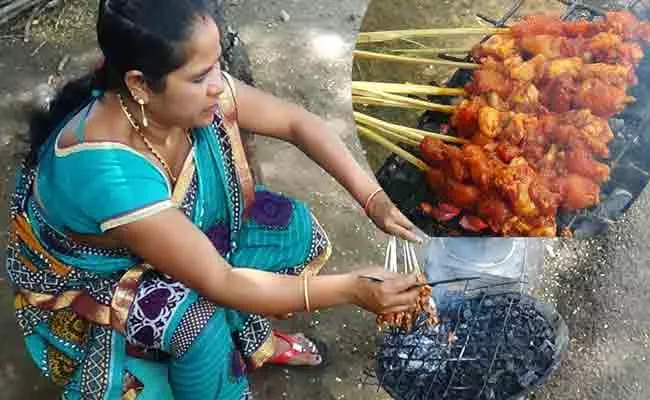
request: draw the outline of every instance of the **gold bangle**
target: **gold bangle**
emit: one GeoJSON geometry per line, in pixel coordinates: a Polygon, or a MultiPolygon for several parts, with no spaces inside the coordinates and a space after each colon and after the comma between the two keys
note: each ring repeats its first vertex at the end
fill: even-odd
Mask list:
{"type": "Polygon", "coordinates": [[[310,302],[309,300],[308,279],[308,274],[306,273],[304,274],[303,285],[303,289],[305,302],[305,306],[306,312],[311,312],[310,302]]]}
{"type": "Polygon", "coordinates": [[[377,189],[371,194],[370,194],[366,201],[364,205],[364,210],[366,214],[370,213],[368,209],[372,201],[376,195],[383,191],[383,187],[382,189],[381,187],[377,189]]]}

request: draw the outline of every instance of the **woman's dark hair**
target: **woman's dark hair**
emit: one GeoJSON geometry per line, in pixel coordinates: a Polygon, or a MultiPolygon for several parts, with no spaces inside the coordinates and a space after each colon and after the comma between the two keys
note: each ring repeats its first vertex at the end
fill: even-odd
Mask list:
{"type": "Polygon", "coordinates": [[[29,165],[37,162],[39,149],[66,116],[83,106],[90,98],[93,90],[126,92],[124,80],[125,73],[131,70],[137,70],[142,72],[147,83],[153,90],[164,91],[166,75],[182,66],[186,61],[186,55],[182,45],[190,36],[197,18],[210,15],[210,8],[205,0],[100,0],[97,24],[97,35],[99,46],[104,56],[104,62],[92,73],[67,83],[56,95],[46,110],[36,110],[31,114],[29,132],[31,149],[27,160],[29,165]]]}

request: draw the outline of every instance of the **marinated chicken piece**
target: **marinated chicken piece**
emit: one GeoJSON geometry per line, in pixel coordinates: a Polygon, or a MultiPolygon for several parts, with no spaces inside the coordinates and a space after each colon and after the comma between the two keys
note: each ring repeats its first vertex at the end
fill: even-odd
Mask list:
{"type": "Polygon", "coordinates": [[[561,36],[565,34],[565,23],[560,17],[543,14],[534,14],[526,16],[518,23],[512,26],[512,35],[519,37],[546,35],[561,36]]]}
{"type": "Polygon", "coordinates": [[[503,236],[527,236],[550,237],[556,236],[557,228],[555,217],[546,217],[546,216],[529,219],[517,216],[511,216],[503,225],[502,230],[503,236]]]}
{"type": "Polygon", "coordinates": [[[512,214],[508,206],[496,192],[488,192],[486,195],[482,196],[477,205],[477,214],[486,220],[491,229],[496,232],[500,231],[503,225],[512,214]]]}
{"type": "Polygon", "coordinates": [[[442,163],[446,161],[446,147],[443,141],[439,139],[434,138],[430,137],[425,137],[421,142],[419,146],[420,150],[423,160],[433,167],[438,167],[442,163]]]}
{"type": "Polygon", "coordinates": [[[477,202],[481,195],[481,192],[479,188],[470,184],[464,184],[452,179],[447,179],[446,185],[443,196],[445,200],[454,205],[461,208],[472,208],[477,202]]]}
{"type": "Polygon", "coordinates": [[[526,114],[517,112],[511,112],[504,115],[504,122],[503,129],[499,137],[500,141],[506,141],[511,144],[519,146],[524,150],[522,144],[526,143],[526,139],[530,137],[536,139],[537,141],[539,120],[535,115],[526,114]]]}
{"type": "Polygon", "coordinates": [[[642,41],[646,45],[650,44],[650,23],[639,21],[637,17],[628,11],[613,11],[606,13],[604,21],[601,24],[603,28],[621,35],[626,40],[642,41]]]}
{"type": "Polygon", "coordinates": [[[583,54],[587,56],[592,62],[601,62],[611,64],[638,65],[643,58],[643,50],[639,44],[632,42],[627,42],[623,41],[622,37],[612,32],[601,32],[592,38],[580,44],[583,54]]]}
{"type": "Polygon", "coordinates": [[[583,148],[575,148],[567,151],[565,160],[567,171],[578,174],[591,179],[597,183],[602,183],[609,179],[610,171],[609,166],[596,160],[583,148]]]}
{"type": "Polygon", "coordinates": [[[582,58],[576,57],[570,57],[568,58],[560,58],[549,61],[544,78],[547,79],[554,79],[559,77],[563,75],[567,75],[576,77],[580,75],[581,71],[585,64],[582,58]]]}
{"type": "Polygon", "coordinates": [[[479,95],[481,94],[493,92],[503,98],[508,97],[512,91],[512,81],[508,76],[506,72],[494,69],[479,69],[475,71],[473,80],[466,86],[466,90],[470,93],[479,95]]]}
{"type": "Polygon", "coordinates": [[[551,216],[555,216],[556,213],[562,199],[561,194],[552,190],[553,189],[549,179],[539,175],[531,184],[529,188],[529,195],[537,207],[541,215],[551,216]]]}
{"type": "Polygon", "coordinates": [[[469,100],[465,100],[457,107],[452,115],[450,122],[452,126],[460,137],[472,137],[479,129],[478,113],[481,107],[480,98],[475,98],[469,100]]]}
{"type": "Polygon", "coordinates": [[[490,138],[494,138],[501,131],[502,121],[501,117],[502,113],[496,109],[487,106],[480,108],[478,118],[479,122],[478,123],[479,129],[481,133],[490,138]]]}
{"type": "Polygon", "coordinates": [[[446,184],[446,180],[445,175],[442,170],[434,168],[430,168],[426,173],[425,178],[427,185],[436,192],[440,192],[444,191],[446,184]]]}
{"type": "Polygon", "coordinates": [[[555,142],[572,148],[585,147],[595,154],[601,157],[607,157],[609,154],[608,143],[615,137],[607,120],[594,115],[588,110],[578,110],[565,113],[548,115],[544,117],[543,124],[545,132],[550,135],[555,142]]]}
{"type": "Polygon", "coordinates": [[[446,161],[442,168],[446,175],[452,179],[459,182],[464,182],[468,178],[469,174],[467,169],[463,152],[459,147],[445,145],[445,151],[446,161]]]}
{"type": "Polygon", "coordinates": [[[499,158],[505,163],[509,163],[516,157],[521,156],[522,152],[521,148],[506,142],[503,142],[498,144],[496,151],[499,158]]]}
{"type": "Polygon", "coordinates": [[[647,44],[650,43],[650,23],[646,22],[640,22],[637,17],[628,11],[614,11],[606,13],[604,18],[600,20],[592,22],[583,20],[571,21],[564,21],[558,16],[539,14],[530,15],[525,17],[518,23],[512,27],[512,35],[516,37],[534,36],[541,35],[564,36],[572,38],[579,37],[590,38],[604,32],[610,32],[622,36],[625,40],[634,41],[640,41],[647,44]]]}
{"type": "Polygon", "coordinates": [[[473,184],[478,186],[483,191],[487,191],[490,186],[492,178],[492,164],[486,152],[478,145],[471,144],[463,146],[463,151],[465,162],[468,167],[470,174],[470,179],[473,184]]]}
{"type": "Polygon", "coordinates": [[[600,187],[592,180],[586,177],[576,174],[569,174],[568,176],[559,178],[562,186],[563,199],[562,204],[562,208],[568,211],[572,211],[591,207],[595,205],[599,202],[600,187]]]}
{"type": "Polygon", "coordinates": [[[557,113],[562,113],[570,111],[573,107],[574,95],[577,89],[577,82],[573,77],[567,76],[561,76],[556,79],[550,80],[540,87],[541,93],[541,103],[545,105],[550,111],[557,113]]]}
{"type": "Polygon", "coordinates": [[[539,91],[535,85],[531,83],[522,82],[513,86],[513,90],[507,98],[507,100],[511,107],[512,111],[520,113],[527,113],[532,114],[540,112],[543,108],[539,91]]]}
{"type": "Polygon", "coordinates": [[[508,71],[511,78],[515,80],[529,82],[537,81],[544,76],[547,63],[547,59],[542,55],[537,55],[529,60],[525,61],[519,56],[504,60],[503,64],[504,68],[508,71]]]}
{"type": "Polygon", "coordinates": [[[520,38],[519,45],[523,52],[531,56],[542,55],[548,59],[579,57],[586,62],[601,62],[611,64],[638,65],[643,58],[643,51],[640,45],[636,43],[623,41],[621,37],[615,34],[607,32],[603,32],[589,39],[547,35],[527,36],[520,38]]]}
{"type": "Polygon", "coordinates": [[[529,222],[531,226],[530,230],[525,233],[529,236],[540,237],[555,237],[557,234],[557,228],[556,219],[555,215],[551,216],[542,216],[530,221],[529,222]]]}
{"type": "Polygon", "coordinates": [[[541,55],[547,59],[551,59],[577,56],[577,52],[575,48],[571,46],[565,46],[568,42],[566,38],[560,36],[544,35],[539,35],[535,36],[525,36],[519,39],[519,47],[526,53],[532,56],[541,55]]]}
{"type": "Polygon", "coordinates": [[[459,148],[455,146],[449,146],[439,139],[427,137],[420,144],[420,149],[423,159],[430,165],[440,170],[448,177],[457,181],[462,182],[467,178],[469,173],[467,170],[464,158],[463,151],[459,148]]]}
{"type": "Polygon", "coordinates": [[[536,179],[536,174],[524,157],[517,157],[506,167],[502,169],[495,174],[495,185],[498,191],[501,191],[511,203],[513,208],[513,213],[520,216],[531,217],[537,215],[539,211],[530,196],[529,190],[531,183],[536,179]]]}
{"type": "Polygon", "coordinates": [[[575,93],[574,98],[574,108],[586,109],[590,110],[595,115],[606,118],[610,118],[624,110],[629,99],[626,94],[625,90],[607,84],[597,79],[589,79],[582,82],[575,93]]]}
{"type": "Polygon", "coordinates": [[[473,58],[478,61],[486,57],[493,57],[502,60],[518,54],[517,44],[515,38],[510,35],[494,35],[480,45],[474,47],[472,54],[473,58]]]}
{"type": "Polygon", "coordinates": [[[633,66],[629,65],[613,65],[602,63],[594,63],[592,64],[584,64],[580,72],[580,77],[585,80],[592,79],[596,79],[601,81],[606,84],[625,89],[630,86],[635,86],[638,82],[633,66]]]}

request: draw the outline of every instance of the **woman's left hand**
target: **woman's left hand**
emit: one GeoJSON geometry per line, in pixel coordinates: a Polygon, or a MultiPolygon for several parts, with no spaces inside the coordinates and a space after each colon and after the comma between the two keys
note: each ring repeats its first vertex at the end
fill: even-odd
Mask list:
{"type": "Polygon", "coordinates": [[[407,217],[403,215],[390,199],[386,193],[382,190],[373,197],[367,205],[366,210],[367,216],[373,221],[376,226],[386,233],[407,240],[414,242],[421,242],[422,240],[417,236],[413,230],[415,226],[407,217]]]}

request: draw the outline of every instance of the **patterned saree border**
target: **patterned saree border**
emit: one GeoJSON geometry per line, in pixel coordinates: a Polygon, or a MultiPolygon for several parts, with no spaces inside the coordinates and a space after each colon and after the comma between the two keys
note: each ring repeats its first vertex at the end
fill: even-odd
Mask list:
{"type": "MultiPolygon", "coordinates": [[[[119,332],[124,333],[125,316],[134,300],[138,284],[144,272],[150,268],[147,264],[143,264],[132,268],[123,275],[118,282],[110,306],[99,303],[83,290],[69,290],[56,295],[40,293],[24,289],[17,289],[15,303],[15,309],[23,308],[28,304],[43,310],[56,311],[69,307],[81,317],[91,322],[104,326],[111,326],[119,332]]],[[[13,218],[10,225],[10,235],[12,242],[17,243],[18,239],[45,261],[50,269],[63,277],[67,276],[73,268],[62,263],[50,254],[39,242],[32,228],[24,214],[16,214],[13,218]]],[[[35,272],[36,267],[24,257],[20,257],[20,261],[28,270],[35,272]]]]}
{"type": "MultiPolygon", "coordinates": [[[[23,242],[26,245],[44,261],[51,269],[56,274],[61,277],[66,277],[71,273],[72,268],[58,261],[55,257],[51,256],[47,250],[43,247],[35,235],[30,223],[28,221],[27,217],[24,213],[20,213],[13,216],[9,226],[10,232],[10,238],[11,242],[17,245],[19,240],[23,242]]],[[[34,268],[31,263],[27,263],[27,267],[31,269],[34,268]]]]}
{"type": "Polygon", "coordinates": [[[255,183],[248,164],[237,121],[237,114],[236,93],[234,80],[228,73],[223,72],[227,85],[227,90],[224,91],[220,97],[220,101],[223,115],[223,126],[229,137],[232,151],[232,157],[239,180],[244,202],[244,218],[245,220],[249,210],[255,199],[255,183]]]}
{"type": "Polygon", "coordinates": [[[303,276],[308,274],[308,276],[313,276],[318,275],[324,266],[329,260],[333,251],[332,246],[326,231],[322,227],[318,220],[312,214],[312,221],[316,226],[315,228],[319,229],[325,240],[327,244],[324,250],[315,258],[306,265],[304,269],[299,276],[303,276]]]}
{"type": "MultiPolygon", "coordinates": [[[[185,198],[190,187],[196,170],[196,166],[193,161],[189,161],[189,164],[183,168],[181,173],[177,180],[176,184],[174,188],[172,197],[172,201],[177,208],[180,208],[185,198]]],[[[193,159],[193,155],[191,158],[193,159]]]]}
{"type": "Polygon", "coordinates": [[[275,353],[275,346],[276,348],[275,338],[272,332],[271,332],[259,348],[251,355],[249,359],[249,363],[252,369],[257,369],[264,365],[267,361],[271,359],[275,353]]]}
{"type": "Polygon", "coordinates": [[[110,308],[110,322],[112,327],[120,333],[125,334],[126,330],[126,323],[130,309],[136,297],[138,286],[145,272],[152,268],[146,264],[141,264],[127,271],[122,277],[118,283],[113,295],[110,308]]]}

